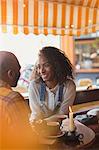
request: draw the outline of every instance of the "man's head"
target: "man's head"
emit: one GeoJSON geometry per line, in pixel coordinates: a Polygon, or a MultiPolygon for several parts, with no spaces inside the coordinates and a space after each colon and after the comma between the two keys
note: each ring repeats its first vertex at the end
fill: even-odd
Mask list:
{"type": "Polygon", "coordinates": [[[20,68],[21,68],[17,58],[16,57],[13,53],[6,51],[0,51],[0,80],[2,80],[9,84],[11,87],[15,87],[17,84],[17,82],[20,76],[20,68]]]}

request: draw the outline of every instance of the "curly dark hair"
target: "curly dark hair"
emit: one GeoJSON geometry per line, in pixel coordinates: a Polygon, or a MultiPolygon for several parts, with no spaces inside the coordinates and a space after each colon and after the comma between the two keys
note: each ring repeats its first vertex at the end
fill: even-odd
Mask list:
{"type": "Polygon", "coordinates": [[[70,61],[66,55],[65,56],[64,52],[59,49],[55,47],[47,46],[49,47],[44,47],[40,50],[40,54],[42,54],[47,58],[49,62],[52,66],[55,72],[55,74],[56,78],[59,83],[64,82],[65,82],[68,77],[73,79],[73,67],[70,61]]]}

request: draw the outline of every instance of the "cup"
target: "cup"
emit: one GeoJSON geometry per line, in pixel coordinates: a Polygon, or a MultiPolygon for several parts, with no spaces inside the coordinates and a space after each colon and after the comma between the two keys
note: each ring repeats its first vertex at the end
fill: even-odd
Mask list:
{"type": "Polygon", "coordinates": [[[59,122],[47,122],[46,131],[46,135],[50,136],[54,136],[59,134],[61,131],[60,130],[60,126],[59,122]]]}
{"type": "Polygon", "coordinates": [[[45,134],[44,130],[45,131],[47,125],[47,122],[45,120],[39,119],[34,121],[34,122],[30,122],[32,128],[38,135],[43,136],[43,134],[45,134]],[[43,133],[44,132],[44,133],[43,133]]]}

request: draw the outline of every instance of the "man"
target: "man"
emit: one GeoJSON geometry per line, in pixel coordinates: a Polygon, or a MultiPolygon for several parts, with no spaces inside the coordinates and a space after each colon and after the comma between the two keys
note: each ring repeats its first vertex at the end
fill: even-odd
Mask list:
{"type": "Polygon", "coordinates": [[[9,149],[14,148],[12,149],[25,148],[31,148],[35,147],[35,144],[37,144],[37,139],[38,141],[36,134],[34,133],[33,132],[29,124],[28,120],[28,116],[30,112],[28,106],[25,101],[24,99],[19,93],[12,90],[11,87],[15,87],[19,78],[20,74],[20,65],[15,55],[9,52],[5,51],[0,51],[0,149],[9,149]],[[35,135],[35,139],[34,137],[35,135]]]}

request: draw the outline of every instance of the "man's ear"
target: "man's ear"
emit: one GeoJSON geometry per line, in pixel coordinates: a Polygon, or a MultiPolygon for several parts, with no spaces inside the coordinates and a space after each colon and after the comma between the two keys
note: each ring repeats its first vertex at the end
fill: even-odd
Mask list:
{"type": "Polygon", "coordinates": [[[9,79],[13,79],[14,72],[12,70],[8,70],[8,75],[9,79]]]}

